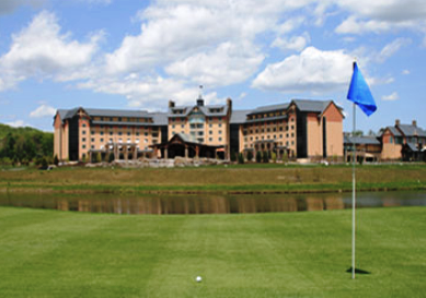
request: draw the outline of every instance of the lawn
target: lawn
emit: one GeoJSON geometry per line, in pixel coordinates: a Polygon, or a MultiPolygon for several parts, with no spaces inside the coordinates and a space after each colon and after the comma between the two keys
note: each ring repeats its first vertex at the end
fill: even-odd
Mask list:
{"type": "Polygon", "coordinates": [[[136,216],[78,213],[1,207],[0,212],[0,292],[3,297],[246,297],[423,297],[426,290],[426,211],[424,207],[364,209],[358,211],[358,267],[370,271],[371,275],[359,275],[354,282],[346,272],[351,262],[351,214],[349,210],[338,211],[243,215],[163,216],[136,216]],[[203,282],[197,284],[194,278],[199,275],[203,277],[203,282]]]}
{"type": "MultiPolygon", "coordinates": [[[[148,192],[152,191],[161,192],[191,191],[202,192],[263,192],[336,191],[350,191],[352,186],[352,168],[348,166],[288,166],[273,164],[253,164],[251,165],[238,165],[227,167],[177,168],[165,169],[73,168],[63,168],[50,171],[40,171],[32,169],[25,169],[21,171],[0,170],[0,189],[35,191],[102,192],[148,192]]],[[[426,190],[426,163],[417,165],[400,165],[380,166],[374,165],[357,167],[357,185],[360,190],[426,190]]]]}

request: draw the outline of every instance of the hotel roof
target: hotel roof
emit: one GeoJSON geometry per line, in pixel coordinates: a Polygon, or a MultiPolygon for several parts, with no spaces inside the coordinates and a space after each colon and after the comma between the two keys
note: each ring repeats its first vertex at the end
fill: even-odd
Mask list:
{"type": "Polygon", "coordinates": [[[375,137],[364,136],[362,137],[356,137],[344,136],[344,143],[347,144],[352,144],[354,143],[358,145],[379,145],[381,144],[379,140],[375,137]]]}
{"type": "Polygon", "coordinates": [[[412,125],[401,124],[396,127],[406,136],[409,137],[415,136],[426,137],[426,130],[425,132],[422,128],[412,125]]]}
{"type": "Polygon", "coordinates": [[[218,105],[202,106],[194,105],[192,106],[178,106],[169,108],[169,110],[167,114],[167,117],[186,117],[192,112],[194,108],[199,108],[200,111],[207,117],[223,117],[227,115],[228,111],[228,106],[226,105],[218,105]],[[175,111],[181,111],[183,112],[179,114],[173,113],[175,111]],[[220,112],[215,112],[211,110],[218,110],[219,108],[220,112]]]}

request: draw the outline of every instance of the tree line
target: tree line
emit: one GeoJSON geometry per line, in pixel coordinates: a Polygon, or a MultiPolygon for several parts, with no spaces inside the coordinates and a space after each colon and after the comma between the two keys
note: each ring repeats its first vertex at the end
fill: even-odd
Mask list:
{"type": "Polygon", "coordinates": [[[42,163],[44,158],[48,163],[53,162],[53,134],[40,131],[32,128],[18,129],[11,128],[5,125],[0,125],[0,164],[5,165],[30,165],[32,162],[38,165],[42,163]]]}

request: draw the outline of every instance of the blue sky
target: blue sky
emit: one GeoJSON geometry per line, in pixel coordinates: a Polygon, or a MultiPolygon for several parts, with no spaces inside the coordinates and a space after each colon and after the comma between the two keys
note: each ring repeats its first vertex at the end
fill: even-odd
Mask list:
{"type": "Polygon", "coordinates": [[[355,57],[369,84],[378,106],[378,111],[368,118],[360,111],[357,116],[359,128],[366,132],[393,124],[396,118],[407,124],[416,119],[419,126],[426,128],[425,68],[426,64],[426,3],[422,0],[297,0],[203,0],[163,0],[151,1],[111,0],[1,0],[0,5],[0,122],[16,126],[31,126],[47,131],[52,131],[52,118],[57,108],[88,107],[131,109],[164,110],[171,98],[179,104],[194,104],[199,85],[204,85],[204,97],[209,104],[224,103],[226,98],[233,98],[235,109],[248,109],[263,105],[287,102],[294,98],[333,99],[344,108],[346,113],[345,130],[351,130],[352,112],[350,103],[345,99],[352,70],[351,65],[355,57]]]}

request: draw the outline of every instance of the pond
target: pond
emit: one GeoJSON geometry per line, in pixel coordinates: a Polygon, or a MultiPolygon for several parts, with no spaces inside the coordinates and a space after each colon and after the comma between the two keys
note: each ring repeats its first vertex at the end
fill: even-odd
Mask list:
{"type": "MultiPolygon", "coordinates": [[[[213,195],[209,194],[191,195],[143,195],[83,194],[74,195],[68,194],[34,194],[0,193],[0,206],[28,207],[33,208],[83,212],[102,213],[131,214],[214,214],[247,213],[284,212],[313,211],[334,210],[351,208],[351,193],[303,194],[267,194],[245,195],[213,195]]],[[[426,206],[426,192],[359,192],[357,196],[357,208],[409,206],[426,206]]]]}

